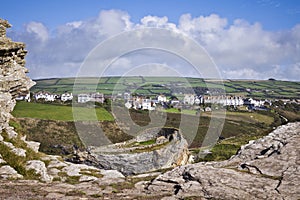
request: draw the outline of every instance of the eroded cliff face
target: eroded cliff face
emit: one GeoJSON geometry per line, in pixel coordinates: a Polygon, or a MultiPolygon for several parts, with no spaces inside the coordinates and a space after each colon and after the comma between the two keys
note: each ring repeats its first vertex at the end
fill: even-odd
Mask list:
{"type": "Polygon", "coordinates": [[[5,129],[7,133],[15,135],[14,134],[11,127],[9,127],[8,123],[11,117],[10,113],[13,109],[15,105],[15,99],[19,94],[28,93],[29,89],[35,84],[30,78],[26,76],[27,70],[25,67],[25,60],[24,58],[27,52],[23,43],[14,42],[10,39],[6,37],[6,29],[12,26],[5,20],[0,19],[0,133],[5,129]]]}

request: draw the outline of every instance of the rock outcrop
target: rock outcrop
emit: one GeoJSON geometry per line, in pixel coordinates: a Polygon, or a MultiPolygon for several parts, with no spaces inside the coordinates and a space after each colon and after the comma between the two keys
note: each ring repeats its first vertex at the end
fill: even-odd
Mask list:
{"type": "Polygon", "coordinates": [[[149,183],[145,184],[145,193],[152,194],[160,193],[173,198],[170,199],[180,199],[196,196],[203,199],[300,199],[300,149],[299,145],[300,141],[300,123],[298,122],[279,127],[268,135],[258,140],[249,142],[249,144],[242,146],[239,152],[229,160],[221,162],[214,162],[200,163],[179,167],[175,169],[157,177],[156,179],[149,183]]]}
{"type": "Polygon", "coordinates": [[[81,160],[86,163],[89,163],[100,168],[107,169],[114,169],[119,171],[126,175],[136,174],[154,171],[162,169],[174,167],[187,164],[189,156],[188,147],[188,143],[177,129],[169,128],[154,128],[143,131],[137,138],[121,143],[100,147],[90,147],[89,154],[78,154],[81,160]]]}
{"type": "Polygon", "coordinates": [[[1,106],[0,115],[0,133],[4,130],[12,137],[18,135],[9,127],[8,123],[11,117],[10,113],[13,109],[15,105],[15,101],[14,98],[18,96],[20,93],[24,93],[28,92],[29,88],[33,86],[34,82],[29,78],[26,75],[27,70],[24,66],[25,62],[24,58],[27,52],[23,43],[14,42],[6,37],[6,28],[10,28],[10,24],[5,20],[0,19],[0,108],[1,106]]]}

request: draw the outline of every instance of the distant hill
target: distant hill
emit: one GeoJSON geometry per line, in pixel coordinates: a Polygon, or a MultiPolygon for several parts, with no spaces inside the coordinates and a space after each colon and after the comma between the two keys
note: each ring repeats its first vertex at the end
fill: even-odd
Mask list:
{"type": "Polygon", "coordinates": [[[110,95],[114,92],[115,94],[124,92],[125,91],[138,94],[153,96],[160,94],[170,95],[184,93],[190,93],[192,88],[197,94],[202,94],[209,90],[210,91],[225,91],[227,95],[243,96],[247,97],[262,98],[296,99],[300,98],[300,82],[282,81],[273,79],[265,80],[223,80],[223,81],[211,79],[192,78],[172,77],[149,77],[135,76],[133,77],[102,77],[99,79],[94,77],[86,78],[56,78],[35,80],[36,84],[31,90],[32,92],[45,91],[53,93],[62,93],[66,91],[71,92],[75,94],[93,92],[95,91],[110,95]]]}

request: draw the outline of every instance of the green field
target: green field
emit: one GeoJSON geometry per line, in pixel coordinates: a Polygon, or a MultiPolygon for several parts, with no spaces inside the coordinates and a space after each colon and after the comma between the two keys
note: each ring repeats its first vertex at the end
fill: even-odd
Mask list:
{"type": "Polygon", "coordinates": [[[270,99],[275,98],[298,99],[300,95],[300,82],[296,82],[273,80],[225,80],[221,81],[215,80],[196,78],[172,77],[147,77],[136,76],[132,77],[105,77],[97,78],[93,77],[87,78],[60,78],[35,80],[37,84],[31,89],[31,92],[46,91],[53,93],[62,93],[66,91],[71,92],[74,94],[92,92],[101,92],[107,95],[111,95],[113,93],[120,93],[127,91],[143,95],[156,95],[162,93],[168,95],[172,95],[172,91],[177,91],[177,93],[189,93],[188,89],[193,89],[196,93],[201,94],[208,89],[222,91],[224,88],[227,95],[243,96],[247,97],[262,98],[260,99],[266,98],[270,99]],[[77,85],[74,87],[74,82],[77,85]]]}
{"type": "MultiPolygon", "coordinates": [[[[46,104],[36,103],[21,102],[17,102],[14,110],[12,113],[14,117],[21,118],[32,118],[49,120],[72,121],[74,121],[73,113],[73,109],[71,106],[59,105],[46,104]]],[[[79,107],[75,107],[76,111],[76,120],[81,121],[86,121],[95,120],[92,114],[95,112],[97,116],[97,120],[102,121],[113,121],[114,119],[112,115],[107,111],[103,108],[93,108],[79,107]]]]}

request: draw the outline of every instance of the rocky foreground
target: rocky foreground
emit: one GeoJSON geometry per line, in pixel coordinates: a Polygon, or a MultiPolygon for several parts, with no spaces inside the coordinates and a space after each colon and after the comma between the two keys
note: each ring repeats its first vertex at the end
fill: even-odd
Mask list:
{"type": "Polygon", "coordinates": [[[81,176],[79,168],[89,170],[87,166],[71,164],[56,161],[51,163],[52,168],[63,168],[67,166],[66,172],[73,173],[72,176],[78,176],[78,182],[70,183],[60,181],[56,181],[47,183],[39,181],[25,180],[0,180],[0,199],[113,199],[221,199],[300,199],[300,161],[299,157],[300,153],[300,123],[298,122],[281,126],[268,135],[258,140],[249,142],[249,144],[243,146],[237,154],[227,161],[217,162],[198,163],[177,167],[170,171],[164,173],[158,172],[126,177],[116,171],[103,170],[99,170],[99,174],[103,173],[102,177],[91,178],[92,175],[81,176]]]}

